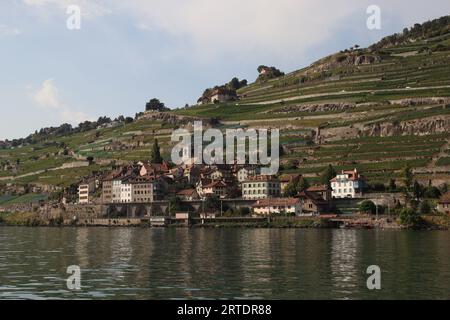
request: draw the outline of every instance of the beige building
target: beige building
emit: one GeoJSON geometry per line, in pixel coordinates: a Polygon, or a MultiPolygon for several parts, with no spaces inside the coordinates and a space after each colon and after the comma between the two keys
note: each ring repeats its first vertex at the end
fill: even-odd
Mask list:
{"type": "Polygon", "coordinates": [[[214,195],[222,199],[227,197],[228,195],[228,187],[226,183],[222,181],[213,181],[213,182],[204,186],[203,187],[203,194],[205,197],[209,196],[214,195]]]}
{"type": "Polygon", "coordinates": [[[136,203],[149,203],[158,200],[158,192],[157,183],[152,179],[148,177],[136,177],[130,181],[132,193],[132,197],[131,202],[136,203]]]}
{"type": "Polygon", "coordinates": [[[272,176],[264,175],[259,176],[251,177],[242,183],[242,195],[243,199],[252,200],[279,197],[281,193],[280,182],[276,177],[272,176]]]}
{"type": "Polygon", "coordinates": [[[105,203],[112,203],[112,194],[113,184],[112,180],[104,180],[102,183],[102,202],[105,203]]]}
{"type": "Polygon", "coordinates": [[[91,198],[91,194],[95,192],[97,187],[96,182],[95,180],[91,180],[80,184],[78,188],[78,200],[79,204],[87,204],[91,203],[92,199],[91,198]]]}

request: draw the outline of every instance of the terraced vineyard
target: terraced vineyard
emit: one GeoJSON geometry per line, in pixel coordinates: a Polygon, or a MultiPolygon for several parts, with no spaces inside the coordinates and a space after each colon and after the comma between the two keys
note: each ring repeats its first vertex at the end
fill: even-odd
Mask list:
{"type": "Polygon", "coordinates": [[[314,180],[327,165],[332,164],[338,169],[350,169],[357,168],[362,171],[371,183],[388,183],[390,178],[399,178],[401,170],[408,164],[416,170],[417,178],[425,182],[441,183],[450,179],[450,162],[449,149],[450,133],[450,41],[449,24],[434,36],[416,39],[403,43],[380,48],[376,45],[368,49],[346,50],[320,60],[307,67],[268,81],[258,81],[239,90],[240,100],[229,104],[201,105],[177,111],[177,114],[204,117],[215,117],[224,123],[250,127],[280,128],[282,132],[281,141],[286,153],[283,157],[284,172],[300,172],[314,180]],[[289,164],[295,160],[299,162],[298,168],[289,164]]]}
{"type": "Polygon", "coordinates": [[[285,152],[282,158],[283,172],[298,172],[313,180],[317,179],[320,172],[331,163],[337,170],[359,168],[371,183],[388,183],[390,178],[397,178],[400,184],[400,171],[408,164],[413,168],[417,179],[438,184],[450,180],[450,24],[447,16],[447,24],[428,37],[421,36],[389,44],[377,44],[367,49],[346,50],[326,57],[307,67],[267,81],[258,81],[238,90],[239,100],[231,103],[201,105],[175,110],[155,119],[144,115],[131,123],[122,122],[110,127],[102,127],[71,134],[40,136],[32,143],[0,150],[0,184],[35,184],[65,186],[75,183],[93,171],[110,169],[114,164],[148,159],[155,137],[163,148],[163,155],[168,158],[170,147],[170,134],[174,128],[186,125],[193,117],[207,120],[222,128],[279,128],[281,132],[281,143],[285,152]],[[85,160],[89,157],[94,157],[94,164],[88,165],[85,160]]]}

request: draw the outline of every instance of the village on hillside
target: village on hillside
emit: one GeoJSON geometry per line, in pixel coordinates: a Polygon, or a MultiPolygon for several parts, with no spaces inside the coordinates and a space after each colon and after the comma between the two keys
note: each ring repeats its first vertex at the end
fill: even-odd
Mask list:
{"type": "MultiPolygon", "coordinates": [[[[87,207],[94,204],[108,206],[108,217],[134,219],[152,219],[152,217],[167,217],[182,221],[186,221],[193,218],[210,219],[226,218],[233,219],[275,217],[306,217],[326,219],[344,217],[371,217],[376,220],[383,216],[388,217],[385,222],[389,223],[399,215],[413,205],[420,214],[428,214],[435,212],[450,214],[450,194],[444,184],[441,189],[432,186],[424,187],[416,182],[406,181],[405,192],[374,192],[368,189],[366,178],[356,169],[336,172],[331,165],[322,173],[321,184],[312,185],[300,174],[261,175],[261,167],[254,165],[203,165],[194,164],[175,166],[161,159],[159,163],[142,161],[119,167],[113,171],[86,177],[79,185],[76,206],[87,207]]],[[[405,168],[405,180],[410,179],[410,169],[405,168]]],[[[371,227],[365,219],[362,226],[371,227]]],[[[346,224],[359,226],[359,222],[346,224]]]]}

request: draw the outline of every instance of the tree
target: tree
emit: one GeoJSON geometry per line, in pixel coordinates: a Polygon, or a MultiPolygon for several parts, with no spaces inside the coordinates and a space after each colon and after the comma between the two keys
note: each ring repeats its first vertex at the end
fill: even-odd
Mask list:
{"type": "Polygon", "coordinates": [[[86,159],[89,163],[89,165],[92,165],[94,161],[94,157],[90,156],[89,155],[86,159]]]}
{"type": "Polygon", "coordinates": [[[421,215],[426,215],[431,213],[432,211],[432,207],[429,200],[426,200],[422,201],[419,207],[419,211],[421,215]]]}
{"type": "Polygon", "coordinates": [[[297,188],[298,192],[300,192],[304,191],[309,188],[309,184],[307,180],[303,177],[301,177],[297,184],[297,188]]]}
{"type": "Polygon", "coordinates": [[[413,192],[414,196],[416,199],[420,199],[422,198],[424,194],[424,190],[423,186],[419,183],[417,182],[419,181],[414,181],[413,188],[413,192]]]}
{"type": "Polygon", "coordinates": [[[420,223],[421,219],[419,214],[413,209],[409,208],[405,208],[401,210],[400,215],[400,223],[405,226],[409,226],[412,227],[416,226],[420,223]]]}
{"type": "Polygon", "coordinates": [[[362,202],[359,207],[359,211],[362,213],[371,214],[375,214],[376,212],[376,206],[374,202],[369,200],[366,200],[362,202]]]}
{"type": "Polygon", "coordinates": [[[292,197],[298,194],[298,191],[297,184],[291,181],[288,184],[283,191],[285,196],[288,197],[292,197]]]}
{"type": "Polygon", "coordinates": [[[155,139],[152,149],[151,157],[150,159],[151,163],[160,164],[164,161],[163,160],[161,156],[159,144],[157,139],[155,139]]]}
{"type": "Polygon", "coordinates": [[[411,187],[413,178],[413,174],[411,168],[409,164],[408,163],[404,169],[403,168],[403,173],[404,183],[407,191],[409,191],[411,187]]]}
{"type": "Polygon", "coordinates": [[[321,175],[321,177],[320,179],[322,184],[330,186],[331,184],[330,180],[334,178],[336,176],[336,172],[331,164],[330,164],[321,175]]]}
{"type": "Polygon", "coordinates": [[[392,178],[391,178],[389,182],[389,191],[392,192],[396,190],[397,188],[396,184],[396,180],[392,178]]]}
{"type": "Polygon", "coordinates": [[[172,214],[178,211],[182,211],[183,209],[183,207],[181,199],[177,197],[172,197],[169,202],[170,210],[171,214],[172,214]]]}
{"type": "Polygon", "coordinates": [[[437,187],[431,186],[430,186],[426,188],[424,192],[424,197],[427,198],[437,199],[441,196],[441,192],[440,191],[437,187]]]}
{"type": "Polygon", "coordinates": [[[164,103],[160,102],[160,100],[156,98],[152,98],[146,105],[146,111],[166,111],[167,109],[164,103]]]}
{"type": "Polygon", "coordinates": [[[221,204],[219,198],[215,195],[211,195],[206,197],[204,205],[205,209],[209,211],[220,211],[221,207],[221,204]]]}

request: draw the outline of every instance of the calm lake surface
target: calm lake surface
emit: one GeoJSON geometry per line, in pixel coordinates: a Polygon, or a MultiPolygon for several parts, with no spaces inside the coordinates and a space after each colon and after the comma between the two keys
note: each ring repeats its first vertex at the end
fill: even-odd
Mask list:
{"type": "Polygon", "coordinates": [[[430,232],[359,230],[242,229],[174,229],[42,228],[0,227],[0,299],[212,299],[438,299],[450,299],[450,232],[442,231],[430,232]],[[381,290],[369,291],[366,286],[367,275],[366,270],[369,265],[378,265],[381,269],[381,290]],[[67,290],[66,279],[70,276],[66,272],[69,265],[78,265],[81,269],[81,291],[67,290]]]}

